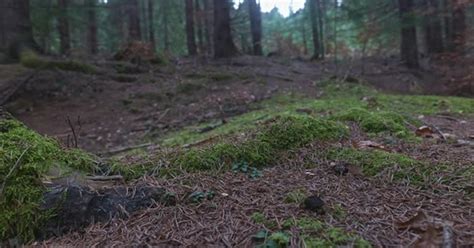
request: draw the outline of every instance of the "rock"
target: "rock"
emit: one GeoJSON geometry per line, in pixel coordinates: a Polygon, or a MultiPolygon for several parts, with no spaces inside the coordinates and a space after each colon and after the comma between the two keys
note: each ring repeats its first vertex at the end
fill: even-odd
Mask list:
{"type": "Polygon", "coordinates": [[[324,207],[325,203],[324,202],[319,196],[314,195],[309,197],[308,197],[304,200],[303,205],[305,209],[315,212],[319,214],[324,214],[324,207]]]}
{"type": "Polygon", "coordinates": [[[58,236],[68,232],[75,231],[97,222],[106,222],[113,218],[124,218],[136,211],[152,207],[156,202],[160,202],[164,204],[174,205],[176,200],[172,194],[167,193],[164,189],[160,188],[146,186],[142,186],[135,188],[117,187],[93,191],[87,188],[80,186],[63,186],[57,185],[50,188],[44,195],[44,202],[41,207],[43,210],[50,210],[55,214],[47,222],[38,237],[44,239],[54,236],[58,236]]]}
{"type": "Polygon", "coordinates": [[[346,163],[340,162],[334,163],[334,161],[331,165],[333,169],[336,174],[337,175],[342,176],[346,175],[349,171],[348,167],[346,163]]]}

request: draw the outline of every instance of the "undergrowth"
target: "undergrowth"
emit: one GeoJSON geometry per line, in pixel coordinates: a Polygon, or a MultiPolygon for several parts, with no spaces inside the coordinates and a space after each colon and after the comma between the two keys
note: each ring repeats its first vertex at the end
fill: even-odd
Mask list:
{"type": "Polygon", "coordinates": [[[17,121],[13,120],[0,120],[0,240],[5,240],[11,238],[17,238],[26,242],[32,240],[37,229],[41,227],[42,223],[49,218],[52,213],[46,210],[41,210],[40,206],[43,194],[46,190],[42,183],[42,181],[49,170],[56,167],[64,169],[64,174],[71,170],[88,171],[93,171],[95,168],[94,158],[83,152],[78,150],[65,150],[61,148],[56,141],[42,136],[29,129],[17,121]]]}
{"type": "Polygon", "coordinates": [[[20,57],[20,62],[23,66],[34,69],[45,70],[53,70],[55,69],[67,71],[72,71],[79,72],[87,74],[97,74],[97,70],[94,66],[87,64],[71,60],[67,61],[58,61],[50,60],[42,58],[35,53],[31,51],[23,51],[20,57]]]}

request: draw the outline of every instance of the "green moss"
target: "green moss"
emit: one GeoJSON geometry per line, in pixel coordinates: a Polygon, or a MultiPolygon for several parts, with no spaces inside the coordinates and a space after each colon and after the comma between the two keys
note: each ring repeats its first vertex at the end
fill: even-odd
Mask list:
{"type": "Polygon", "coordinates": [[[228,165],[234,161],[244,161],[255,167],[265,166],[274,161],[280,152],[291,149],[303,146],[315,140],[326,141],[344,137],[347,133],[346,127],[331,121],[320,120],[310,117],[299,117],[290,116],[273,119],[270,124],[263,126],[255,137],[238,144],[222,143],[206,148],[193,148],[181,154],[174,159],[173,163],[181,166],[185,171],[214,170],[228,165]]]}
{"type": "Polygon", "coordinates": [[[33,239],[35,230],[50,216],[49,212],[40,210],[40,203],[45,189],[41,182],[43,178],[51,168],[58,167],[68,170],[73,169],[84,171],[94,171],[96,163],[92,157],[78,150],[62,150],[56,141],[42,136],[30,130],[20,123],[14,120],[2,120],[0,123],[0,184],[2,188],[0,199],[0,240],[16,237],[24,241],[28,241],[33,239]]]}
{"type": "Polygon", "coordinates": [[[45,70],[52,70],[56,69],[60,70],[69,71],[81,72],[87,74],[97,74],[97,69],[93,66],[75,61],[54,61],[45,59],[40,57],[35,53],[31,51],[26,51],[21,54],[20,58],[20,62],[23,66],[34,69],[45,70]]]}
{"type": "Polygon", "coordinates": [[[289,219],[284,221],[282,226],[286,229],[291,229],[292,227],[296,227],[300,230],[300,234],[302,238],[305,247],[338,247],[343,246],[366,247],[372,247],[369,243],[356,235],[348,233],[343,230],[339,228],[333,227],[315,219],[304,217],[306,218],[293,219],[289,219]]]}
{"type": "Polygon", "coordinates": [[[306,197],[307,193],[306,190],[302,189],[298,189],[292,191],[287,194],[286,193],[285,200],[283,200],[287,203],[295,203],[299,204],[303,202],[306,197]]]}

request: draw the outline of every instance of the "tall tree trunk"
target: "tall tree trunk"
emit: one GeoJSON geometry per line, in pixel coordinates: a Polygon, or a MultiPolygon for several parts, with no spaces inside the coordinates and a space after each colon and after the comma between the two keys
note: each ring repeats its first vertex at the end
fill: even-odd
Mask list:
{"type": "Polygon", "coordinates": [[[318,17],[319,35],[319,41],[321,58],[323,59],[325,58],[325,54],[324,35],[324,24],[323,11],[321,3],[321,0],[316,0],[316,5],[318,17]]]}
{"type": "Polygon", "coordinates": [[[418,53],[417,40],[417,36],[414,18],[413,8],[414,4],[413,0],[399,0],[399,11],[401,23],[401,56],[402,60],[408,68],[416,69],[419,68],[418,53]]]}
{"type": "Polygon", "coordinates": [[[155,0],[148,0],[148,23],[149,41],[155,51],[156,45],[156,43],[154,29],[154,5],[153,1],[155,0]]]}
{"type": "Polygon", "coordinates": [[[455,53],[456,52],[463,54],[464,52],[466,41],[466,28],[467,30],[466,21],[466,16],[465,12],[466,6],[459,0],[452,0],[453,5],[452,22],[452,33],[453,31],[452,38],[453,38],[452,42],[455,53]]]}
{"type": "Polygon", "coordinates": [[[195,0],[196,18],[197,32],[197,36],[199,52],[202,53],[205,51],[205,47],[204,42],[205,44],[204,37],[204,25],[203,21],[204,13],[200,3],[200,0],[195,0]]]}
{"type": "Polygon", "coordinates": [[[204,13],[205,11],[204,17],[205,35],[206,45],[206,49],[209,54],[213,54],[213,41],[212,34],[213,30],[212,21],[213,11],[211,5],[212,5],[211,0],[203,0],[204,2],[204,13]]]}
{"type": "Polygon", "coordinates": [[[129,2],[128,5],[129,25],[129,41],[140,41],[141,39],[141,30],[140,26],[139,9],[139,5],[138,0],[126,0],[129,2]]]}
{"type": "Polygon", "coordinates": [[[452,41],[453,41],[452,20],[452,10],[450,2],[452,0],[442,0],[443,8],[443,13],[444,19],[443,17],[444,31],[444,42],[446,50],[451,51],[453,50],[453,46],[452,41]]]}
{"type": "Polygon", "coordinates": [[[163,20],[163,33],[164,50],[167,52],[171,51],[170,50],[169,30],[169,18],[168,1],[163,1],[162,4],[161,12],[163,20]]]}
{"type": "Polygon", "coordinates": [[[300,25],[301,27],[301,32],[303,43],[303,54],[306,55],[308,54],[307,34],[306,27],[305,22],[306,24],[306,19],[303,15],[303,19],[302,17],[300,25]]]}
{"type": "Polygon", "coordinates": [[[233,41],[231,30],[231,26],[230,11],[231,6],[228,0],[214,0],[214,55],[217,58],[221,58],[230,57],[234,56],[237,52],[237,50],[233,41]]]}
{"type": "Polygon", "coordinates": [[[320,42],[318,26],[318,22],[316,14],[316,11],[315,0],[307,0],[307,1],[309,8],[310,14],[311,24],[313,39],[313,59],[319,59],[320,57],[320,42]]]}
{"type": "Polygon", "coordinates": [[[13,59],[17,59],[22,49],[27,49],[40,50],[33,38],[32,27],[30,18],[29,7],[29,0],[2,0],[0,4],[0,52],[4,53],[13,59]]]}
{"type": "Polygon", "coordinates": [[[263,55],[262,44],[262,17],[260,5],[261,4],[257,4],[256,0],[249,0],[249,12],[251,28],[253,50],[253,54],[259,56],[263,55]]]}
{"type": "Polygon", "coordinates": [[[89,50],[91,54],[97,54],[98,52],[98,40],[97,35],[98,29],[97,25],[96,6],[96,0],[88,0],[88,44],[89,50]]]}
{"type": "Polygon", "coordinates": [[[188,54],[191,56],[197,55],[197,49],[195,37],[194,18],[194,11],[193,0],[185,0],[186,30],[187,44],[188,54]]]}
{"type": "Polygon", "coordinates": [[[58,0],[58,4],[59,6],[60,12],[58,20],[58,30],[60,38],[60,53],[64,55],[69,53],[71,48],[71,44],[70,33],[69,25],[68,10],[69,0],[58,0]]]}
{"type": "Polygon", "coordinates": [[[423,4],[425,8],[424,22],[425,38],[425,44],[428,54],[434,54],[443,52],[443,42],[442,31],[441,18],[439,10],[439,5],[438,0],[424,0],[423,4]]]}

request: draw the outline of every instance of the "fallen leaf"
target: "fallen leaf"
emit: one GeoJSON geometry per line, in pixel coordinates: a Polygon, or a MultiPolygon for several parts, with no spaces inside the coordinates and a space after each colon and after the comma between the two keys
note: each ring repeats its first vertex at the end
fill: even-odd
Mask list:
{"type": "Polygon", "coordinates": [[[433,138],[435,133],[435,132],[431,127],[427,126],[420,126],[415,132],[416,135],[422,137],[429,138],[433,138]]]}
{"type": "Polygon", "coordinates": [[[371,141],[361,141],[357,142],[353,142],[352,144],[354,148],[361,149],[376,149],[390,152],[390,149],[387,148],[383,145],[379,143],[371,141]]]}

